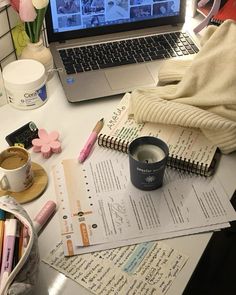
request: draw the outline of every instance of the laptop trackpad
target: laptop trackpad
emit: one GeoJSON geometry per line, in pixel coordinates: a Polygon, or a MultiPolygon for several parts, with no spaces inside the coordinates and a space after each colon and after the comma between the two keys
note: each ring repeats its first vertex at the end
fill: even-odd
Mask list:
{"type": "Polygon", "coordinates": [[[113,90],[117,90],[125,88],[134,88],[140,86],[154,85],[152,84],[155,83],[155,82],[150,73],[145,65],[136,65],[138,66],[117,68],[106,70],[105,73],[106,77],[110,85],[113,90]]]}

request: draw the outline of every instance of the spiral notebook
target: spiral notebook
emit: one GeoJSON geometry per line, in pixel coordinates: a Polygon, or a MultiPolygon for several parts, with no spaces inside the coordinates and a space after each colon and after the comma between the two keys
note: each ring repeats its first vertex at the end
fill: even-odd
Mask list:
{"type": "Polygon", "coordinates": [[[225,21],[225,20],[230,19],[236,21],[236,0],[228,0],[219,10],[216,14],[212,17],[211,22],[213,24],[219,25],[225,21]]]}
{"type": "Polygon", "coordinates": [[[128,106],[130,94],[127,93],[122,99],[116,108],[108,118],[105,118],[105,125],[98,137],[98,145],[122,152],[127,153],[129,144],[134,138],[146,135],[158,137],[167,143],[169,150],[168,166],[174,168],[204,176],[211,176],[215,171],[220,156],[220,152],[214,144],[209,141],[199,129],[189,128],[173,125],[167,125],[152,123],[147,123],[137,124],[133,119],[128,117],[128,106]]]}

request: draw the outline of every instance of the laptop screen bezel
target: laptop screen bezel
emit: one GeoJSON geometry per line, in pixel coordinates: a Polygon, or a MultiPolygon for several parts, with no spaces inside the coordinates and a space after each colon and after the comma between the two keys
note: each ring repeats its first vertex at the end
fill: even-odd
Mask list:
{"type": "Polygon", "coordinates": [[[89,28],[70,31],[64,32],[54,32],[53,27],[51,11],[50,5],[49,3],[45,18],[47,35],[48,41],[49,43],[54,42],[66,42],[64,41],[77,38],[88,37],[105,34],[109,34],[133,30],[153,27],[157,26],[168,25],[176,25],[180,23],[184,23],[186,10],[186,0],[180,0],[180,14],[176,16],[166,17],[160,17],[162,18],[144,20],[133,22],[118,24],[114,25],[110,25],[99,27],[95,27],[89,28]]]}

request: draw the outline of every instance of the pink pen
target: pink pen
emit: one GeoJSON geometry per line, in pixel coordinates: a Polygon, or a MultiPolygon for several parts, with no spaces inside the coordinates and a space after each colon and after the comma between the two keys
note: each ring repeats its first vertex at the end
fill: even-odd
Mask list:
{"type": "Polygon", "coordinates": [[[38,234],[39,232],[46,223],[50,217],[55,212],[56,208],[56,203],[52,201],[47,201],[47,202],[40,211],[35,217],[33,220],[33,224],[35,229],[38,234]]]}
{"type": "Polygon", "coordinates": [[[78,159],[79,162],[81,163],[85,161],[85,160],[89,155],[93,146],[96,141],[98,135],[102,128],[104,124],[104,120],[102,117],[102,119],[98,121],[96,125],[92,131],[92,132],[89,137],[84,147],[80,153],[78,159]]]}
{"type": "Polygon", "coordinates": [[[12,270],[13,260],[14,251],[16,235],[17,227],[17,220],[12,218],[13,219],[6,219],[5,224],[5,228],[4,239],[2,257],[1,273],[0,286],[0,293],[2,292],[1,291],[4,287],[10,274],[12,270]]]}

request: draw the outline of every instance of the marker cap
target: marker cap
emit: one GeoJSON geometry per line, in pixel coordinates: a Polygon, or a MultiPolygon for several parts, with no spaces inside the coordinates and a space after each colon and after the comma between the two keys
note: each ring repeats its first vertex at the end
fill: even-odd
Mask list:
{"type": "Polygon", "coordinates": [[[0,220],[5,220],[6,214],[6,212],[4,210],[0,209],[0,220]]]}
{"type": "Polygon", "coordinates": [[[6,219],[5,224],[5,235],[8,236],[14,236],[16,235],[17,227],[17,220],[15,219],[6,219]]]}

